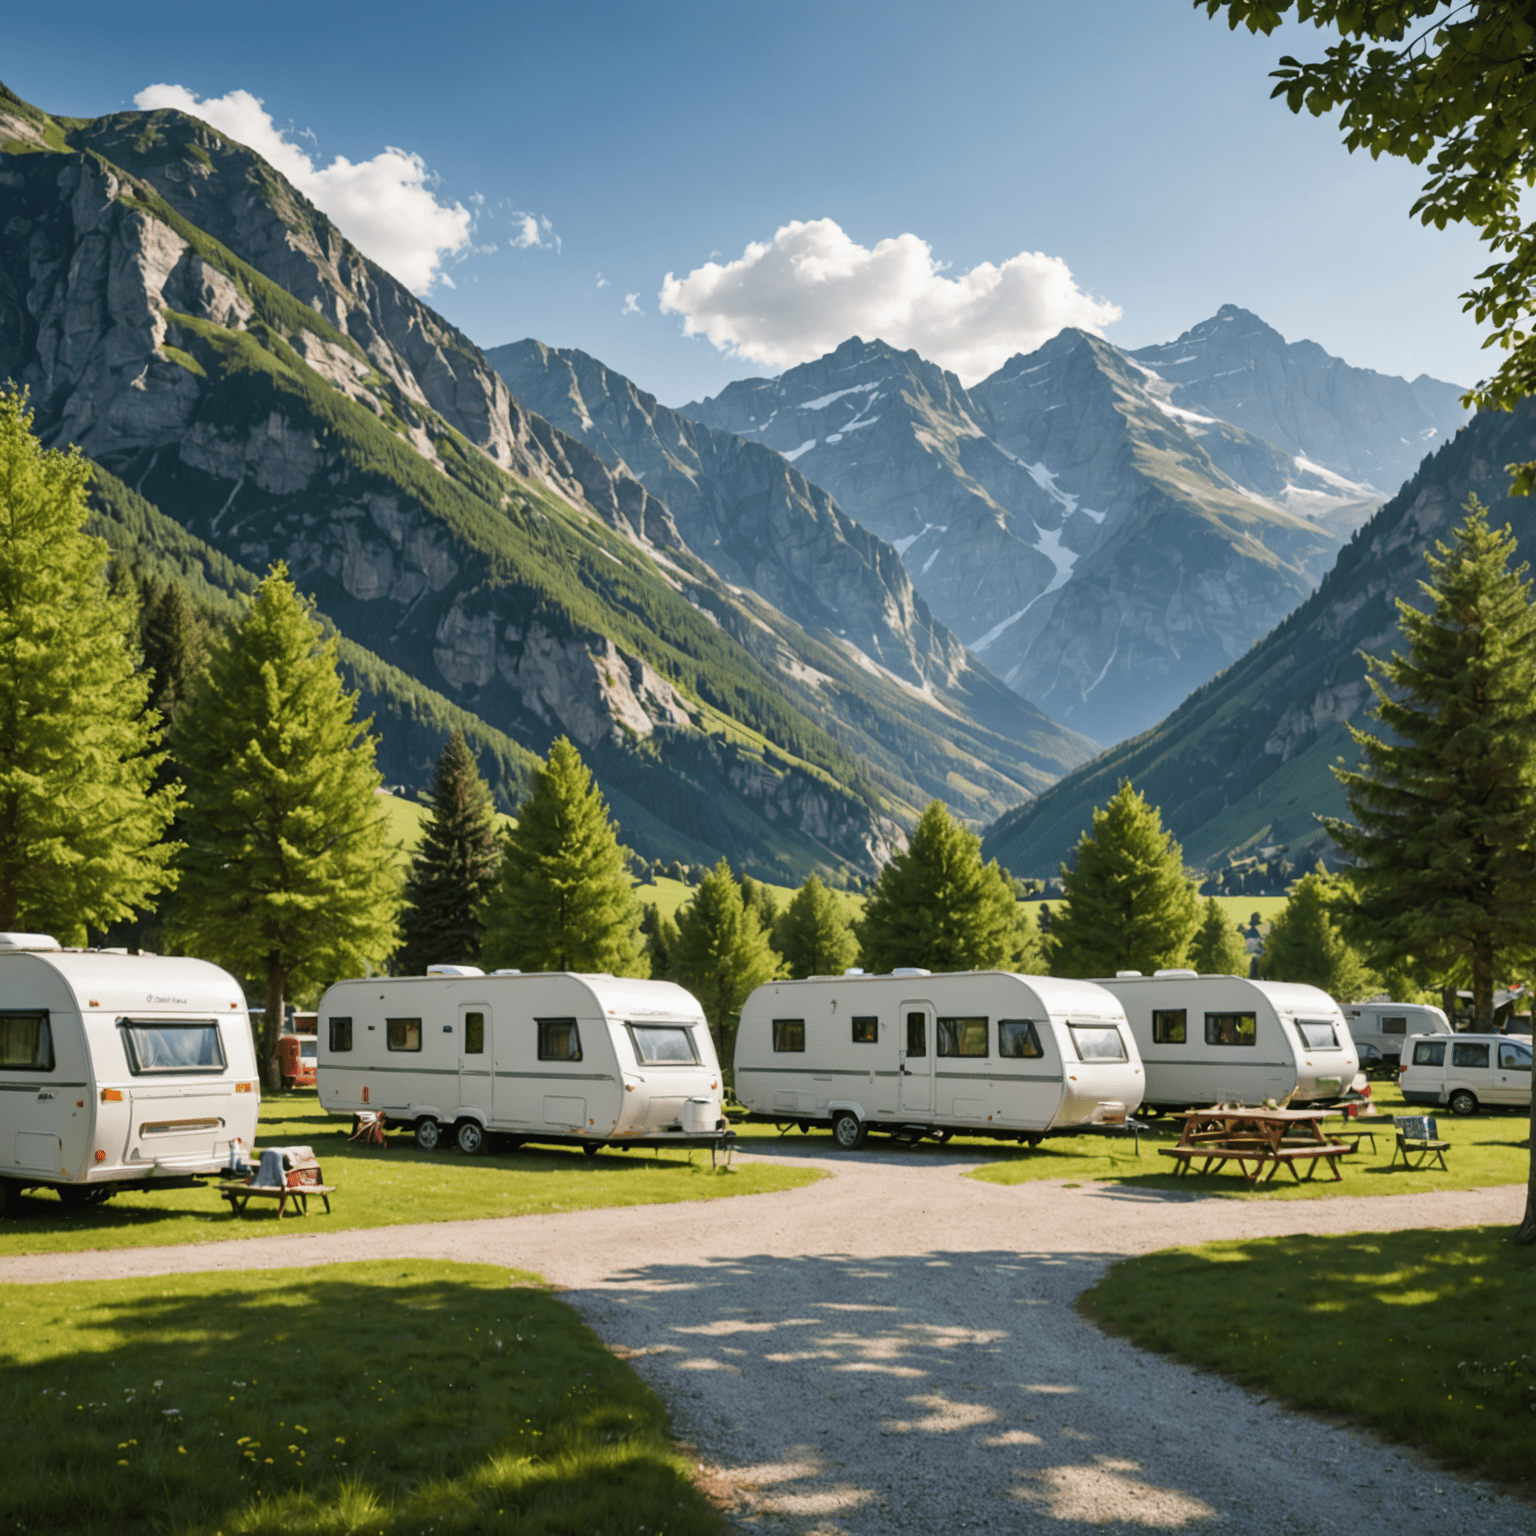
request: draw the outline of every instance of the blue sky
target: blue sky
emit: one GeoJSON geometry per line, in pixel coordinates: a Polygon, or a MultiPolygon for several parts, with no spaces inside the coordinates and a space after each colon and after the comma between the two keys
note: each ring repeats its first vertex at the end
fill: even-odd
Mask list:
{"type": "MultiPolygon", "coordinates": [[[[1318,52],[1317,33],[1253,40],[1175,0],[818,3],[306,4],[63,4],[8,15],[0,79],[45,110],[83,117],[129,108],[147,86],[175,84],[201,101],[250,92],[329,187],[391,145],[421,159],[432,181],[412,194],[443,207],[447,244],[432,248],[428,219],[395,218],[391,261],[438,269],[428,300],[485,347],[529,336],[590,351],[673,405],[781,366],[847,329],[876,327],[968,374],[1062,320],[1093,324],[1125,347],[1168,339],[1232,301],[1258,312],[1291,339],[1310,338],[1359,366],[1473,382],[1489,370],[1457,297],[1485,260],[1467,232],[1423,230],[1407,216],[1421,176],[1412,167],[1346,154],[1331,123],[1293,116],[1267,95],[1278,54],[1318,52]],[[804,257],[839,268],[838,282],[803,292],[804,257]],[[678,279],[667,314],[657,300],[669,272],[678,279]],[[766,254],[734,268],[754,241],[766,254]]],[[[364,223],[370,181],[351,184],[364,223]]]]}

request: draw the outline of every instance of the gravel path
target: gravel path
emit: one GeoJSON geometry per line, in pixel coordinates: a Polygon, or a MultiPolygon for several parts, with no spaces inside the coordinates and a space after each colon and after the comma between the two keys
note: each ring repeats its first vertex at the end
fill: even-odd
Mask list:
{"type": "Polygon", "coordinates": [[[0,1284],[410,1257],[500,1262],[543,1273],[662,1394],[740,1529],[808,1536],[947,1536],[964,1529],[1061,1533],[1189,1529],[1194,1532],[1364,1533],[1434,1526],[1438,1536],[1536,1533],[1536,1510],[1359,1434],[1333,1428],[1106,1336],[1080,1319],[1072,1303],[1116,1256],[1221,1238],[1517,1222],[1523,1189],[1261,1203],[1043,1182],[1004,1188],[959,1176],[976,1163],[960,1151],[925,1155],[877,1150],[829,1158],[824,1136],[745,1154],[805,1160],[835,1175],[809,1188],[731,1200],[324,1234],[313,1220],[306,1232],[225,1243],[0,1259],[0,1284]]]}

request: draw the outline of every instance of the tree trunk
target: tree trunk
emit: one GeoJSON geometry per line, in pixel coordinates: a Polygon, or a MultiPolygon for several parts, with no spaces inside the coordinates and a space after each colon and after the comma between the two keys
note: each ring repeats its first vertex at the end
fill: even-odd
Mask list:
{"type": "Polygon", "coordinates": [[[278,1036],[281,1030],[285,998],[286,972],[275,963],[268,969],[265,1012],[258,1052],[258,1059],[265,1091],[275,1092],[281,1087],[280,1066],[278,1055],[278,1036]]]}
{"type": "MultiPolygon", "coordinates": [[[[1516,1234],[1516,1242],[1525,1245],[1536,1244],[1536,1091],[1533,1091],[1529,1126],[1528,1131],[1529,1167],[1526,1206],[1523,1221],[1516,1234]]],[[[1533,1090],[1536,1090],[1536,1072],[1533,1072],[1533,1090]]]]}
{"type": "Polygon", "coordinates": [[[1493,983],[1493,956],[1491,943],[1480,937],[1474,944],[1472,956],[1473,1028],[1477,1032],[1492,1032],[1494,1028],[1493,983]]]}

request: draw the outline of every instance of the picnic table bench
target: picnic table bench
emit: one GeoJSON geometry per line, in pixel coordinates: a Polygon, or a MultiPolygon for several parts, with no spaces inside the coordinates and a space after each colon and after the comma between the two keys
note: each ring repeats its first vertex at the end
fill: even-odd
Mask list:
{"type": "Polygon", "coordinates": [[[238,1181],[222,1181],[216,1186],[223,1198],[230,1203],[232,1215],[244,1215],[247,1207],[252,1199],[275,1199],[278,1203],[278,1218],[282,1218],[291,1202],[299,1215],[307,1215],[307,1198],[314,1194],[322,1198],[326,1214],[330,1214],[329,1195],[338,1187],[321,1184],[260,1185],[238,1181]]]}
{"type": "Polygon", "coordinates": [[[1370,1139],[1372,1154],[1376,1152],[1376,1134],[1386,1135],[1392,1128],[1392,1118],[1384,1115],[1352,1117],[1345,1116],[1343,1125],[1325,1127],[1325,1133],[1330,1139],[1348,1144],[1351,1152],[1358,1152],[1360,1142],[1364,1139],[1370,1139]]]}
{"type": "Polygon", "coordinates": [[[1203,1165],[1198,1171],[1203,1175],[1234,1161],[1249,1183],[1272,1180],[1281,1167],[1288,1168],[1296,1182],[1303,1182],[1297,1164],[1306,1164],[1308,1182],[1325,1162],[1335,1182],[1341,1180],[1337,1160],[1354,1149],[1323,1134],[1320,1123],[1326,1112],[1220,1106],[1189,1112],[1178,1145],[1159,1148],[1159,1153],[1174,1158],[1177,1175],[1188,1174],[1197,1160],[1203,1165]]]}

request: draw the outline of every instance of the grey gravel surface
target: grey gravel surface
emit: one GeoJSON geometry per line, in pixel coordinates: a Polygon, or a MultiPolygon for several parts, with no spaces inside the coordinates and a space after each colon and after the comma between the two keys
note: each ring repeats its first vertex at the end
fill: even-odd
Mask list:
{"type": "MultiPolygon", "coordinates": [[[[737,1528],[806,1536],[937,1536],[967,1529],[1059,1533],[1171,1530],[1368,1535],[1432,1527],[1438,1536],[1536,1533],[1536,1509],[1362,1434],[1302,1416],[1103,1334],[1080,1318],[1073,1303],[1115,1257],[1220,1238],[1516,1222],[1524,1195],[1517,1187],[1439,1194],[1260,1202],[1039,1182],[1004,1188],[960,1176],[977,1162],[963,1151],[830,1153],[827,1137],[808,1137],[746,1154],[808,1161],[833,1176],[809,1188],[741,1199],[325,1234],[313,1219],[304,1232],[212,1244],[0,1259],[0,1284],[411,1256],[501,1262],[543,1273],[661,1393],[737,1528]]],[[[1347,1340],[1335,1368],[1350,1370],[1347,1340]]]]}

